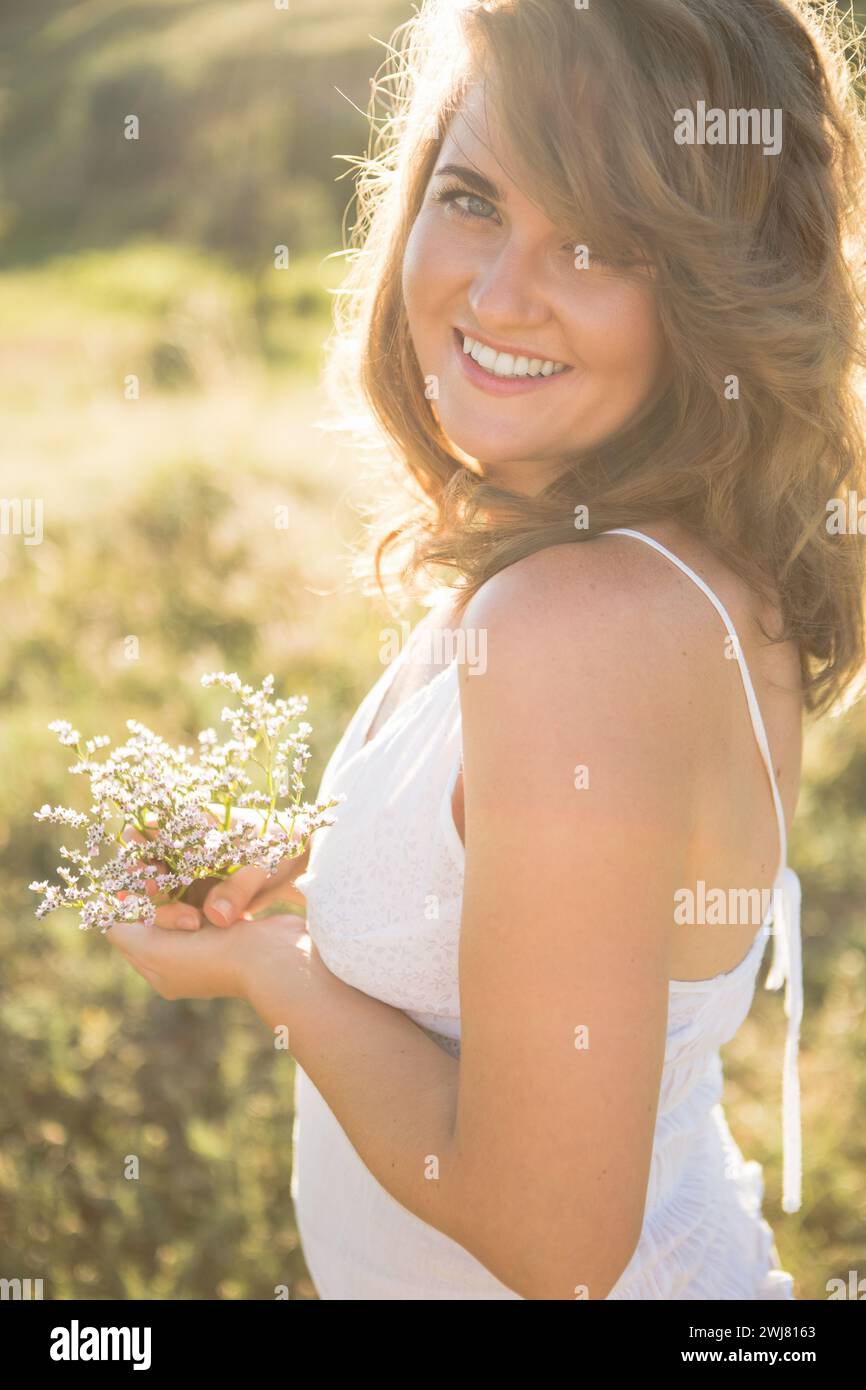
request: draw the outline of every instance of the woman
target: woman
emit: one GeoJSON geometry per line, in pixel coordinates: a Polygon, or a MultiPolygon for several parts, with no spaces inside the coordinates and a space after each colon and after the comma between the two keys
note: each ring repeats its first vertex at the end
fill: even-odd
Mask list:
{"type": "MultiPolygon", "coordinates": [[[[360,183],[359,244],[330,368],[337,401],[356,412],[354,385],[417,487],[409,514],[382,527],[374,562],[404,544],[398,588],[424,572],[432,610],[356,710],[327,767],[318,797],[347,799],[291,873],[308,918],[242,919],[288,889],[248,870],[211,889],[195,935],[115,927],[109,934],[164,996],[241,994],[271,1028],[285,1028],[298,1066],[293,1193],[305,1256],[322,1298],[794,1299],[762,1211],[763,1173],[735,1144],[723,1111],[720,1053],[747,1015],[773,922],[770,988],[785,986],[784,1209],[797,1211],[801,1197],[797,1048],[802,1001],[798,881],[786,858],[800,775],[802,716],[839,703],[863,668],[862,543],[855,527],[831,534],[828,508],[863,485],[863,429],[854,385],[862,357],[860,116],[845,68],[842,29],[790,0],[615,0],[581,9],[566,0],[427,3],[396,46],[392,112],[360,183]],[[429,580],[437,567],[451,574],[451,590],[429,580]]],[[[160,926],[181,925],[179,907],[160,909],[160,926]]]]}

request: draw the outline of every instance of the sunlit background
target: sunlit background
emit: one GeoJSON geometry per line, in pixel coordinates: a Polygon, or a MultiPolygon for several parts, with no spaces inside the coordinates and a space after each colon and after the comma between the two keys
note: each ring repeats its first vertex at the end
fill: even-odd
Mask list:
{"type": "MultiPolygon", "coordinates": [[[[98,934],[81,933],[71,912],[35,920],[31,879],[54,879],[62,833],[31,818],[42,803],[78,805],[88,790],[45,725],[56,717],[122,742],[127,717],[139,718],[176,743],[218,718],[220,695],[198,685],[203,671],[236,670],[254,684],[272,670],[283,693],[307,693],[314,732],[308,794],[359,699],[379,674],[379,635],[387,610],[344,588],[343,554],[358,534],[359,458],[316,426],[327,410],[317,377],[340,268],[341,225],[352,191],[350,167],[335,155],[364,153],[369,80],[385,56],[384,42],[413,6],[384,0],[291,0],[287,11],[266,0],[4,0],[0,27],[0,497],[44,499],[43,543],[0,533],[0,678],[3,696],[0,843],[5,868],[0,938],[4,969],[0,1013],[0,1278],[43,1278],[45,1298],[270,1299],[286,1283],[293,1298],[315,1298],[299,1246],[290,1199],[293,1063],[240,1001],[163,1002],[98,934]],[[139,1155],[141,1180],[124,1178],[126,1155],[139,1155]],[[140,139],[123,138],[128,114],[140,117],[140,139]],[[275,245],[289,246],[289,269],[274,268],[275,245]]],[[[745,1155],[765,1165],[765,1212],[800,1298],[825,1298],[828,1278],[866,1277],[866,967],[866,710],[808,732],[804,786],[789,855],[803,882],[806,1001],[801,1050],[805,1201],[796,1216],[780,1212],[782,999],[759,985],[751,1016],[725,1052],[728,1121],[745,1155]]]]}

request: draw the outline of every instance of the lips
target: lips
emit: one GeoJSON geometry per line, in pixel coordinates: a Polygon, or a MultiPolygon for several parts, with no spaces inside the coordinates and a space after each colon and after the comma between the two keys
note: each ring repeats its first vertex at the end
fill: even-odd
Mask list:
{"type": "Polygon", "coordinates": [[[463,333],[457,327],[453,331],[454,350],[458,360],[458,370],[472,387],[485,395],[502,398],[527,394],[536,391],[556,391],[556,384],[573,375],[573,368],[567,365],[562,372],[545,375],[511,377],[492,374],[480,366],[470,354],[463,352],[463,333]]]}

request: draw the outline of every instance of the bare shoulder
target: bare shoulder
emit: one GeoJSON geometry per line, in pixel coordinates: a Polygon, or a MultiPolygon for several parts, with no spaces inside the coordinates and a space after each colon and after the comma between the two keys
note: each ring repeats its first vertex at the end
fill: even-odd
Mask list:
{"type": "Polygon", "coordinates": [[[673,523],[640,528],[650,541],[655,540],[670,553],[665,557],[645,541],[629,535],[603,534],[589,541],[558,545],[533,553],[485,582],[467,606],[461,626],[494,628],[503,650],[510,633],[513,641],[561,644],[571,636],[589,649],[585,654],[639,665],[648,677],[657,664],[687,690],[702,688],[708,674],[718,673],[720,658],[729,663],[733,654],[723,619],[709,599],[670,557],[678,559],[711,590],[727,611],[757,682],[796,692],[799,686],[799,658],[793,643],[770,645],[764,633],[777,631],[781,617],[778,596],[772,589],[769,601],[760,597],[708,547],[683,528],[673,523]]]}
{"type": "Polygon", "coordinates": [[[531,554],[490,578],[467,604],[460,626],[485,637],[489,663],[506,677],[524,685],[528,696],[548,702],[557,693],[612,700],[618,708],[627,708],[638,699],[645,714],[654,715],[652,694],[669,706],[672,688],[678,690],[677,704],[685,715],[701,678],[700,648],[712,641],[714,658],[721,646],[718,619],[705,601],[684,593],[683,577],[671,563],[649,553],[650,547],[625,537],[603,536],[591,541],[554,546],[531,554]]]}
{"type": "MultiPolygon", "coordinates": [[[[596,730],[650,771],[661,760],[674,760],[683,771],[684,788],[672,788],[676,795],[694,794],[698,781],[712,783],[718,763],[753,757],[754,735],[745,714],[736,650],[718,610],[669,556],[676,557],[718,597],[734,626],[764,717],[784,801],[792,817],[799,787],[802,709],[798,652],[794,643],[770,644],[764,634],[778,629],[779,604],[762,601],[745,581],[689,533],[673,525],[640,528],[669,552],[668,557],[634,535],[611,534],[537,551],[488,579],[467,604],[460,626],[473,628],[473,646],[485,651],[490,677],[485,694],[461,672],[461,693],[470,722],[473,708],[495,721],[503,739],[521,714],[539,729],[543,720],[567,732],[579,710],[582,734],[589,734],[588,709],[599,721],[596,730]]],[[[763,771],[759,759],[749,791],[760,788],[763,771]]]]}
{"type": "Polygon", "coordinates": [[[490,578],[467,604],[460,627],[472,630],[472,650],[484,653],[483,681],[465,664],[459,672],[467,794],[488,805],[507,794],[503,784],[508,775],[525,790],[536,785],[537,810],[559,779],[573,781],[582,766],[605,788],[611,818],[641,814],[686,832],[697,792],[693,772],[705,739],[706,705],[700,698],[701,673],[708,661],[698,651],[707,633],[688,629],[689,615],[675,610],[679,598],[668,574],[651,575],[612,546],[591,541],[538,551],[490,578]]]}
{"type": "MultiPolygon", "coordinates": [[[[473,646],[486,652],[487,680],[475,681],[460,673],[466,769],[481,762],[492,769],[500,759],[514,769],[514,748],[527,744],[527,769],[533,756],[546,757],[551,770],[573,749],[592,760],[618,798],[620,811],[641,798],[645,810],[667,819],[671,831],[690,816],[706,842],[719,846],[719,872],[729,869],[724,857],[749,856],[749,843],[733,845],[722,821],[732,805],[736,822],[749,825],[749,806],[768,794],[765,769],[745,703],[742,667],[720,613],[688,575],[652,546],[630,535],[612,534],[536,552],[495,575],[479,589],[465,609],[462,626],[474,626],[473,646]],[[476,763],[476,747],[487,751],[476,763]]],[[[653,526],[653,538],[703,580],[725,607],[756,690],[788,824],[792,822],[798,800],[802,757],[802,696],[798,653],[794,642],[770,644],[763,632],[777,629],[778,607],[762,601],[738,575],[687,533],[653,526]]],[[[771,814],[756,857],[769,863],[774,859],[777,831],[771,814]]]]}
{"type": "Polygon", "coordinates": [[[641,588],[641,566],[634,563],[634,557],[606,544],[607,536],[590,541],[558,545],[534,552],[489,578],[468,603],[460,626],[477,628],[492,620],[503,637],[510,631],[526,636],[525,624],[545,614],[545,626],[559,640],[573,627],[585,632],[587,623],[603,628],[614,615],[624,620],[636,611],[641,597],[651,602],[661,597],[658,584],[641,588]]]}

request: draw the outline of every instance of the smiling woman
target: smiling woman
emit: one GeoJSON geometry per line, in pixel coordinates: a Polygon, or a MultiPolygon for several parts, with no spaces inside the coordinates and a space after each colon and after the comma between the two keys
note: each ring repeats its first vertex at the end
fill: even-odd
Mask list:
{"type": "Polygon", "coordinates": [[[579,10],[568,0],[428,0],[394,46],[393,114],[361,179],[358,246],[328,373],[341,408],[367,411],[374,440],[404,463],[415,505],[372,540],[370,569],[402,540],[410,554],[393,587],[406,589],[434,564],[453,572],[415,636],[362,700],[326,766],[316,800],[343,799],[335,821],[317,832],[296,889],[306,900],[308,937],[268,917],[226,929],[125,942],[165,987],[242,992],[271,1029],[288,1032],[297,1071],[293,1196],[305,1257],[323,1299],[792,1300],[795,1290],[762,1212],[763,1169],[745,1158],[726,1123],[720,1050],[745,1022],[772,927],[769,988],[785,987],[782,1208],[793,1213],[802,1203],[798,1052],[803,999],[799,881],[787,858],[800,781],[802,716],[841,702],[864,672],[862,536],[824,526],[829,501],[866,484],[862,411],[863,121],[843,55],[841,21],[794,0],[614,0],[579,10]],[[672,112],[697,101],[784,109],[788,144],[775,160],[752,146],[692,145],[674,139],[672,112]],[[422,637],[454,631],[485,652],[483,671],[459,659],[417,661],[422,637]],[[760,923],[703,911],[709,882],[722,903],[753,895],[773,906],[760,923]],[[701,905],[700,922],[683,932],[677,912],[684,897],[701,905]]]}
{"type": "Polygon", "coordinates": [[[394,54],[380,80],[374,156],[361,163],[352,267],[339,296],[327,378],[339,413],[372,424],[366,444],[381,452],[383,430],[428,502],[375,520],[370,550],[381,583],[383,563],[404,550],[409,558],[394,588],[427,584],[431,566],[449,565],[465,580],[461,604],[494,573],[540,546],[582,541],[614,525],[677,520],[767,600],[777,577],[785,577],[788,634],[801,643],[806,706],[826,709],[861,665],[859,609],[846,598],[860,563],[858,544],[838,545],[823,526],[827,503],[863,471],[858,370],[862,365],[863,113],[845,51],[856,67],[859,44],[835,6],[822,15],[801,0],[727,0],[719,6],[620,1],[579,9],[563,0],[479,4],[432,0],[393,38],[394,54]],[[680,143],[674,114],[685,109],[783,111],[784,142],[775,158],[750,141],[680,143]],[[565,363],[573,369],[530,391],[493,387],[458,354],[456,331],[507,355],[565,363]],[[590,514],[586,531],[575,537],[574,508],[590,514]]]}
{"type": "Polygon", "coordinates": [[[491,131],[487,111],[496,109],[487,83],[473,83],[449,126],[425,196],[405,245],[401,289],[413,345],[423,376],[438,384],[432,408],[443,433],[483,464],[484,475],[515,492],[561,473],[563,457],[598,443],[644,414],[666,372],[667,359],[653,279],[645,265],[616,268],[592,245],[563,238],[563,233],[522,189],[532,184],[524,170],[520,186],[507,170],[521,170],[519,151],[507,146],[501,118],[491,131]],[[466,351],[466,338],[479,345],[475,352],[466,351]],[[502,407],[502,398],[514,398],[510,408],[502,407]]]}
{"type": "MultiPolygon", "coordinates": [[[[409,552],[393,588],[407,589],[436,564],[453,570],[457,591],[445,591],[422,627],[484,633],[489,660],[480,682],[458,659],[414,673],[415,640],[365,697],[328,764],[318,797],[347,794],[338,822],[318,834],[301,879],[324,994],[294,1016],[298,1069],[293,1194],[306,1259],[323,1298],[793,1299],[762,1210],[763,1171],[743,1157],[724,1118],[720,1050],[747,1017],[771,924],[775,941],[767,987],[786,987],[783,1208],[801,1206],[798,1051],[802,996],[799,881],[786,857],[799,786],[803,709],[821,713],[863,673],[862,539],[830,537],[823,523],[829,498],[864,481],[863,429],[856,389],[864,342],[858,279],[863,263],[862,115],[844,62],[842,22],[794,0],[614,0],[580,10],[565,0],[431,0],[397,36],[384,89],[393,107],[359,181],[358,254],[344,288],[327,372],[338,404],[402,459],[424,499],[371,537],[376,574],[399,541],[409,552]],[[784,109],[788,144],[776,160],[755,148],[676,140],[673,114],[687,103],[784,109]],[[711,914],[689,933],[678,927],[677,904],[709,882],[722,903],[750,893],[774,905],[760,923],[711,914]]],[[[260,976],[250,995],[268,1022],[281,1018],[278,986],[260,976]]]]}

